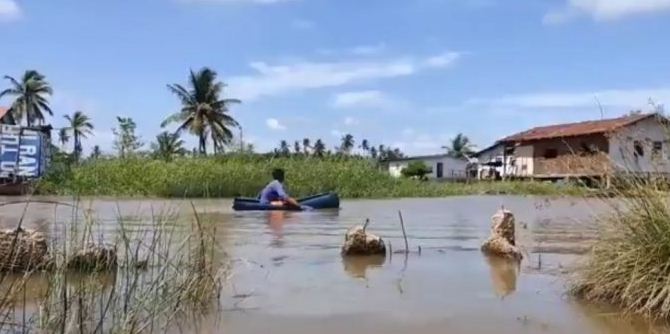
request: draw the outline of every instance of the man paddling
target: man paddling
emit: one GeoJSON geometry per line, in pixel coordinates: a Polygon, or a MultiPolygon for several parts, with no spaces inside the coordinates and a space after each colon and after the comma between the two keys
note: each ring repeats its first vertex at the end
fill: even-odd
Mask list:
{"type": "Polygon", "coordinates": [[[296,207],[301,207],[299,203],[294,199],[289,196],[285,191],[283,185],[285,174],[284,169],[274,169],[272,173],[273,180],[262,190],[260,197],[260,202],[261,204],[277,206],[284,206],[284,205],[296,207]]]}

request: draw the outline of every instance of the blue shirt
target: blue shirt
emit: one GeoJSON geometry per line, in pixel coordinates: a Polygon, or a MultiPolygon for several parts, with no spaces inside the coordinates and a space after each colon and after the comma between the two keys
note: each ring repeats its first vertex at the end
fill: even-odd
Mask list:
{"type": "Polygon", "coordinates": [[[289,198],[284,189],[282,184],[276,180],[271,181],[262,191],[260,197],[260,204],[269,204],[274,201],[283,200],[289,198]]]}

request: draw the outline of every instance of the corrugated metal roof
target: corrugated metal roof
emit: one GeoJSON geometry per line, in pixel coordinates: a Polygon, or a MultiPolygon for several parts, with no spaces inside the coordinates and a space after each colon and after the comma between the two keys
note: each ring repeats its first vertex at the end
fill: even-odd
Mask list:
{"type": "Polygon", "coordinates": [[[652,112],[651,114],[643,114],[633,115],[610,119],[572,123],[538,127],[506,137],[500,140],[499,143],[512,142],[521,142],[546,139],[577,136],[595,134],[608,133],[651,117],[661,116],[652,112]]]}
{"type": "Polygon", "coordinates": [[[455,158],[452,157],[448,154],[438,154],[434,155],[429,155],[417,156],[407,157],[395,159],[390,159],[389,162],[411,161],[416,160],[427,160],[438,159],[451,158],[456,160],[460,160],[467,161],[467,159],[463,159],[455,158]]]}

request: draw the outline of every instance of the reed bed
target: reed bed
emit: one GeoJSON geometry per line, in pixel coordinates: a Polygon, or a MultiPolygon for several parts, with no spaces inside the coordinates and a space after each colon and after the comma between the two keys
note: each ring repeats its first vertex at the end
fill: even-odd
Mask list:
{"type": "Polygon", "coordinates": [[[279,167],[287,171],[287,187],[291,194],[297,197],[335,190],[343,198],[377,198],[436,197],[462,195],[501,194],[528,195],[579,195],[585,192],[583,187],[534,182],[485,182],[463,183],[436,183],[391,177],[373,161],[357,157],[327,157],[323,158],[305,157],[272,158],[261,156],[234,156],[183,158],[168,162],[148,158],[116,159],[92,161],[67,169],[58,168],[40,183],[38,191],[43,194],[101,196],[140,196],[190,198],[255,196],[270,179],[271,169],[279,167]]]}
{"type": "Polygon", "coordinates": [[[53,265],[46,270],[16,273],[0,272],[0,332],[91,333],[165,333],[186,322],[196,321],[203,315],[219,308],[222,288],[231,274],[228,256],[218,247],[216,224],[203,220],[194,209],[189,221],[177,220],[177,212],[165,212],[153,215],[149,221],[143,221],[141,226],[118,216],[118,230],[112,233],[113,238],[102,233],[94,219],[87,215],[80,222],[81,211],[73,210],[73,221],[50,247],[53,265]],[[115,250],[119,261],[115,268],[103,270],[84,270],[66,265],[72,254],[91,243],[102,245],[115,250]]]}

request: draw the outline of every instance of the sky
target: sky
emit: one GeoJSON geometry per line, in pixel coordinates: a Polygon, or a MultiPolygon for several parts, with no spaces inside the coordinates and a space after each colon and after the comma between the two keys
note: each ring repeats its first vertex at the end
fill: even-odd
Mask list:
{"type": "MultiPolygon", "coordinates": [[[[359,141],[366,138],[371,144],[398,147],[408,154],[437,154],[458,132],[467,135],[481,149],[502,137],[534,126],[619,116],[632,109],[651,110],[650,102],[659,105],[670,102],[670,44],[666,41],[670,28],[670,0],[178,0],[0,0],[0,31],[3,41],[0,56],[0,75],[18,76],[32,68],[46,75],[54,90],[51,102],[55,115],[49,120],[57,128],[65,125],[63,116],[79,109],[92,117],[96,132],[84,142],[86,151],[95,145],[111,153],[116,116],[129,116],[136,120],[140,137],[148,145],[162,129],[161,121],[179,109],[179,100],[167,90],[166,84],[186,83],[189,71],[208,66],[228,85],[224,96],[243,100],[230,111],[242,126],[244,140],[253,143],[258,151],[272,150],[283,139],[291,142],[305,138],[322,139],[331,147],[349,132],[359,141]]],[[[10,99],[2,98],[0,106],[9,106],[10,99]]],[[[0,80],[0,89],[8,87],[7,80],[0,80]]],[[[188,147],[197,142],[189,136],[188,147]]]]}

